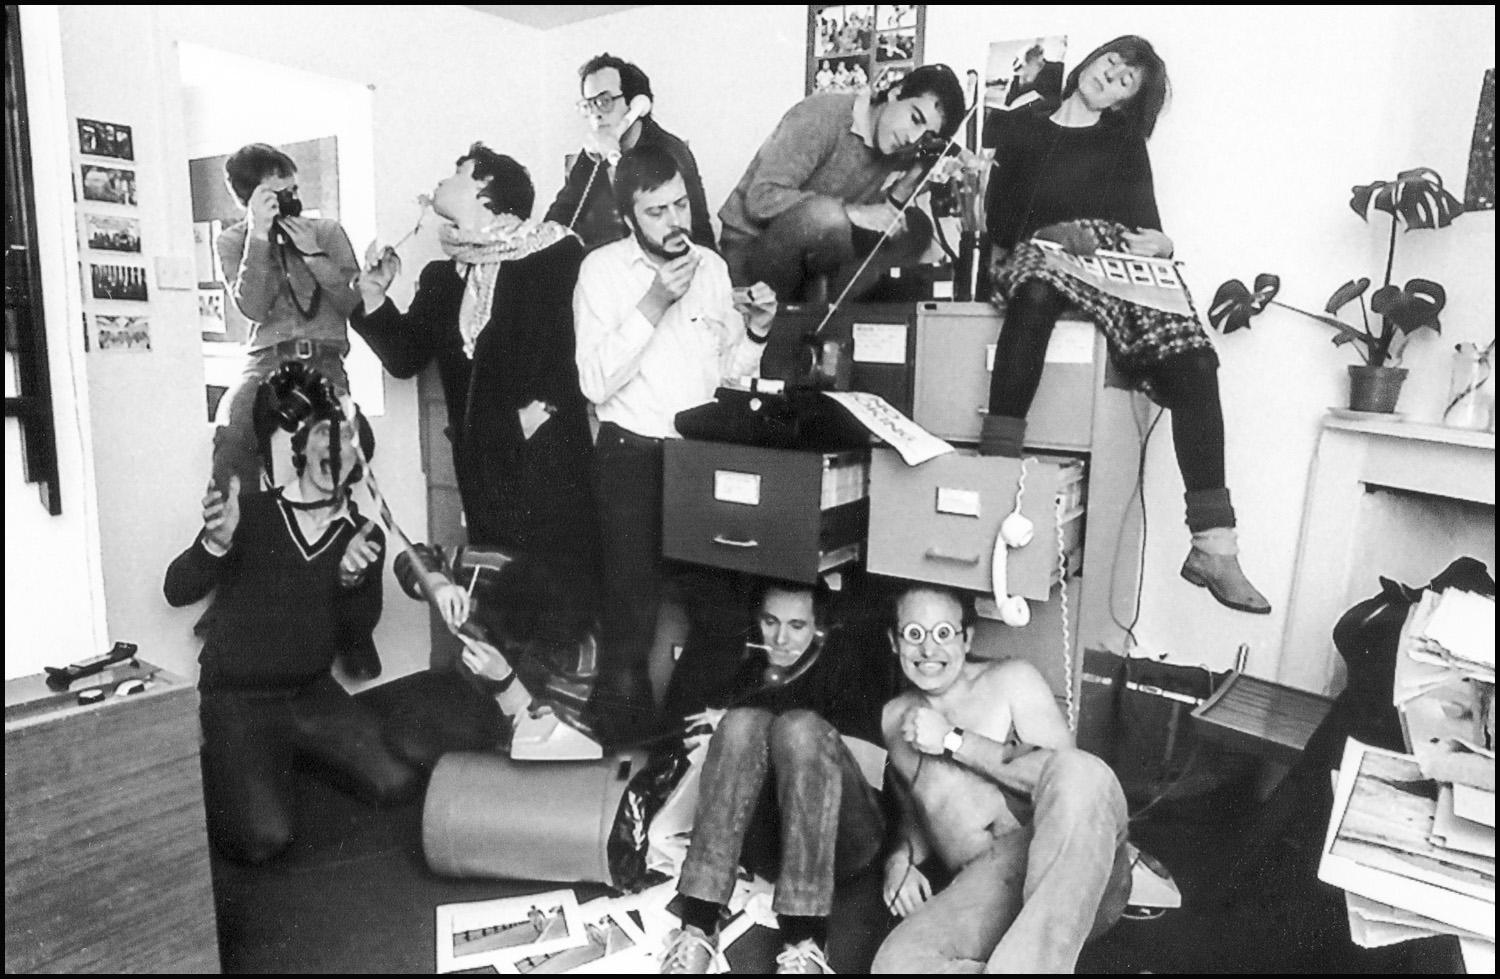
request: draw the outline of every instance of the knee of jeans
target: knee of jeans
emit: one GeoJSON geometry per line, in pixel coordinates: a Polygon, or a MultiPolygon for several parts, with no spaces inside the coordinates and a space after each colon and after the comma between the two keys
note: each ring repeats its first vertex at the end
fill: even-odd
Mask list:
{"type": "Polygon", "coordinates": [[[1056,751],[1042,774],[1039,789],[1053,795],[1056,804],[1060,804],[1065,810],[1087,811],[1102,807],[1111,810],[1122,819],[1127,811],[1127,805],[1118,779],[1112,769],[1094,754],[1078,749],[1056,751]]]}
{"type": "Polygon", "coordinates": [[[923,957],[904,940],[903,928],[899,925],[880,946],[870,966],[870,974],[904,974],[908,975],[933,972],[938,970],[925,967],[929,964],[920,961],[923,957]]]}
{"type": "Polygon", "coordinates": [[[737,741],[748,738],[763,737],[773,721],[773,715],[764,708],[742,707],[730,710],[721,720],[716,731],[716,737],[731,741],[737,741]]]}
{"type": "Polygon", "coordinates": [[[797,759],[810,756],[822,750],[831,734],[837,735],[831,725],[817,713],[803,709],[795,709],[778,716],[772,725],[771,738],[772,751],[777,757],[797,759]]]}

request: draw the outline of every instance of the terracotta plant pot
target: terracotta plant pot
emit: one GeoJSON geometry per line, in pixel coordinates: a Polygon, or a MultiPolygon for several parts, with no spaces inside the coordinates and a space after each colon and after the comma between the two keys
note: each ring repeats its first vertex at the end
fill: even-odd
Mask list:
{"type": "Polygon", "coordinates": [[[1408,372],[1405,368],[1382,366],[1352,365],[1348,367],[1350,379],[1349,408],[1356,411],[1379,413],[1389,413],[1394,412],[1402,386],[1408,372]]]}

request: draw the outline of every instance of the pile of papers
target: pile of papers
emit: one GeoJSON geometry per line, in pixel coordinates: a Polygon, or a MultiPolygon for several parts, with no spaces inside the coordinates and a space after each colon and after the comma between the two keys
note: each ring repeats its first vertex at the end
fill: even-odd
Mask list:
{"type": "Polygon", "coordinates": [[[1495,935],[1495,849],[1493,793],[1487,815],[1477,794],[1427,779],[1414,756],[1375,749],[1349,739],[1337,781],[1333,811],[1319,867],[1319,878],[1348,892],[1351,934],[1359,944],[1371,947],[1438,934],[1452,934],[1477,943],[1488,943],[1491,957],[1495,935]]]}
{"type": "MultiPolygon", "coordinates": [[[[656,974],[660,967],[658,955],[680,923],[676,908],[677,882],[673,880],[633,895],[600,898],[580,905],[574,892],[566,889],[518,897],[445,905],[437,908],[436,963],[439,974],[488,967],[501,974],[656,974]]],[[[756,923],[775,929],[778,921],[771,909],[773,887],[760,877],[739,880],[720,927],[720,956],[756,923]]]]}
{"type": "Polygon", "coordinates": [[[1495,679],[1496,608],[1493,599],[1465,591],[1449,588],[1435,597],[1430,613],[1420,631],[1414,637],[1412,656],[1419,661],[1448,667],[1470,676],[1493,683],[1495,679]]]}

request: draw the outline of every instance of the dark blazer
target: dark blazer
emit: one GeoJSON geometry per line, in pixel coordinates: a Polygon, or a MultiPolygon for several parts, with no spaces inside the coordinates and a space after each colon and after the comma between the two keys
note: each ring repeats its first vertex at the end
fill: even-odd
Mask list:
{"type": "MultiPolygon", "coordinates": [[[[630,232],[619,212],[611,184],[611,171],[605,162],[580,151],[571,162],[564,186],[546,213],[546,219],[572,228],[583,240],[588,250],[625,238],[630,232]],[[580,201],[584,199],[585,187],[588,197],[580,210],[580,201]]],[[[691,238],[697,245],[717,251],[704,189],[693,154],[684,141],[666,131],[651,117],[646,116],[636,146],[659,146],[666,149],[676,160],[684,178],[689,197],[692,219],[691,238]]]]}
{"type": "Polygon", "coordinates": [[[448,430],[471,544],[512,547],[544,554],[573,568],[594,567],[594,515],[589,480],[592,439],[575,363],[572,295],[583,253],[583,244],[571,236],[525,258],[503,263],[497,279],[490,321],[478,337],[472,361],[465,355],[458,321],[465,285],[453,259],[429,263],[423,270],[409,310],[402,315],[389,299],[372,314],[357,308],[350,322],[395,377],[411,377],[435,360],[447,404],[448,430]],[[535,400],[552,405],[557,412],[526,440],[516,411],[535,400]]]}

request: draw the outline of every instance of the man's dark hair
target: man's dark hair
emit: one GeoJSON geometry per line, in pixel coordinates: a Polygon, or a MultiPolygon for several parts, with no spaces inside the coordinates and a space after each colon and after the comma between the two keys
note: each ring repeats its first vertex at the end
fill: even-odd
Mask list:
{"type": "Polygon", "coordinates": [[[617,166],[613,185],[616,202],[622,214],[627,216],[634,225],[634,200],[637,193],[650,192],[662,186],[681,173],[681,168],[676,158],[665,148],[652,145],[643,146],[639,145],[623,153],[617,166]]]}
{"type": "Polygon", "coordinates": [[[772,592],[795,594],[811,593],[816,628],[826,632],[831,628],[833,593],[826,583],[820,579],[816,584],[811,584],[771,578],[758,580],[753,589],[749,607],[753,626],[767,595],[772,592]]]}
{"type": "Polygon", "coordinates": [[[293,177],[297,171],[296,163],[285,153],[273,146],[263,143],[252,143],[240,148],[227,158],[224,167],[226,182],[241,206],[246,206],[252,193],[265,180],[271,177],[293,177]]]}
{"type": "Polygon", "coordinates": [[[935,97],[942,119],[942,124],[938,132],[945,140],[951,138],[961,123],[965,113],[965,97],[961,83],[950,67],[940,64],[920,66],[914,70],[873,100],[877,104],[892,99],[907,99],[929,94],[935,97]]]}
{"type": "Polygon", "coordinates": [[[900,603],[909,595],[921,592],[926,592],[950,598],[959,605],[961,612],[959,627],[966,631],[974,627],[978,620],[975,598],[970,592],[935,584],[913,582],[901,587],[892,595],[887,614],[887,624],[891,633],[895,634],[900,628],[899,613],[900,603]]]}
{"type": "Polygon", "coordinates": [[[1081,72],[1099,58],[1112,53],[1118,54],[1126,64],[1141,70],[1144,76],[1134,96],[1106,111],[1104,118],[1127,127],[1143,139],[1149,139],[1159,116],[1170,96],[1170,84],[1165,63],[1146,39],[1134,35],[1125,35],[1110,41],[1093,51],[1074,68],[1065,81],[1062,95],[1065,99],[1077,90],[1081,72]]]}
{"type": "Polygon", "coordinates": [[[474,178],[484,184],[479,193],[487,208],[496,214],[513,214],[524,220],[530,217],[535,199],[535,190],[526,168],[514,159],[490,149],[481,142],[474,142],[466,153],[457,160],[455,166],[459,167],[472,159],[474,178]]]}
{"type": "Polygon", "coordinates": [[[580,91],[584,80],[590,75],[598,71],[610,68],[614,69],[620,74],[621,92],[627,105],[639,94],[653,99],[650,81],[645,72],[635,64],[606,52],[590,59],[579,69],[580,91]]]}

